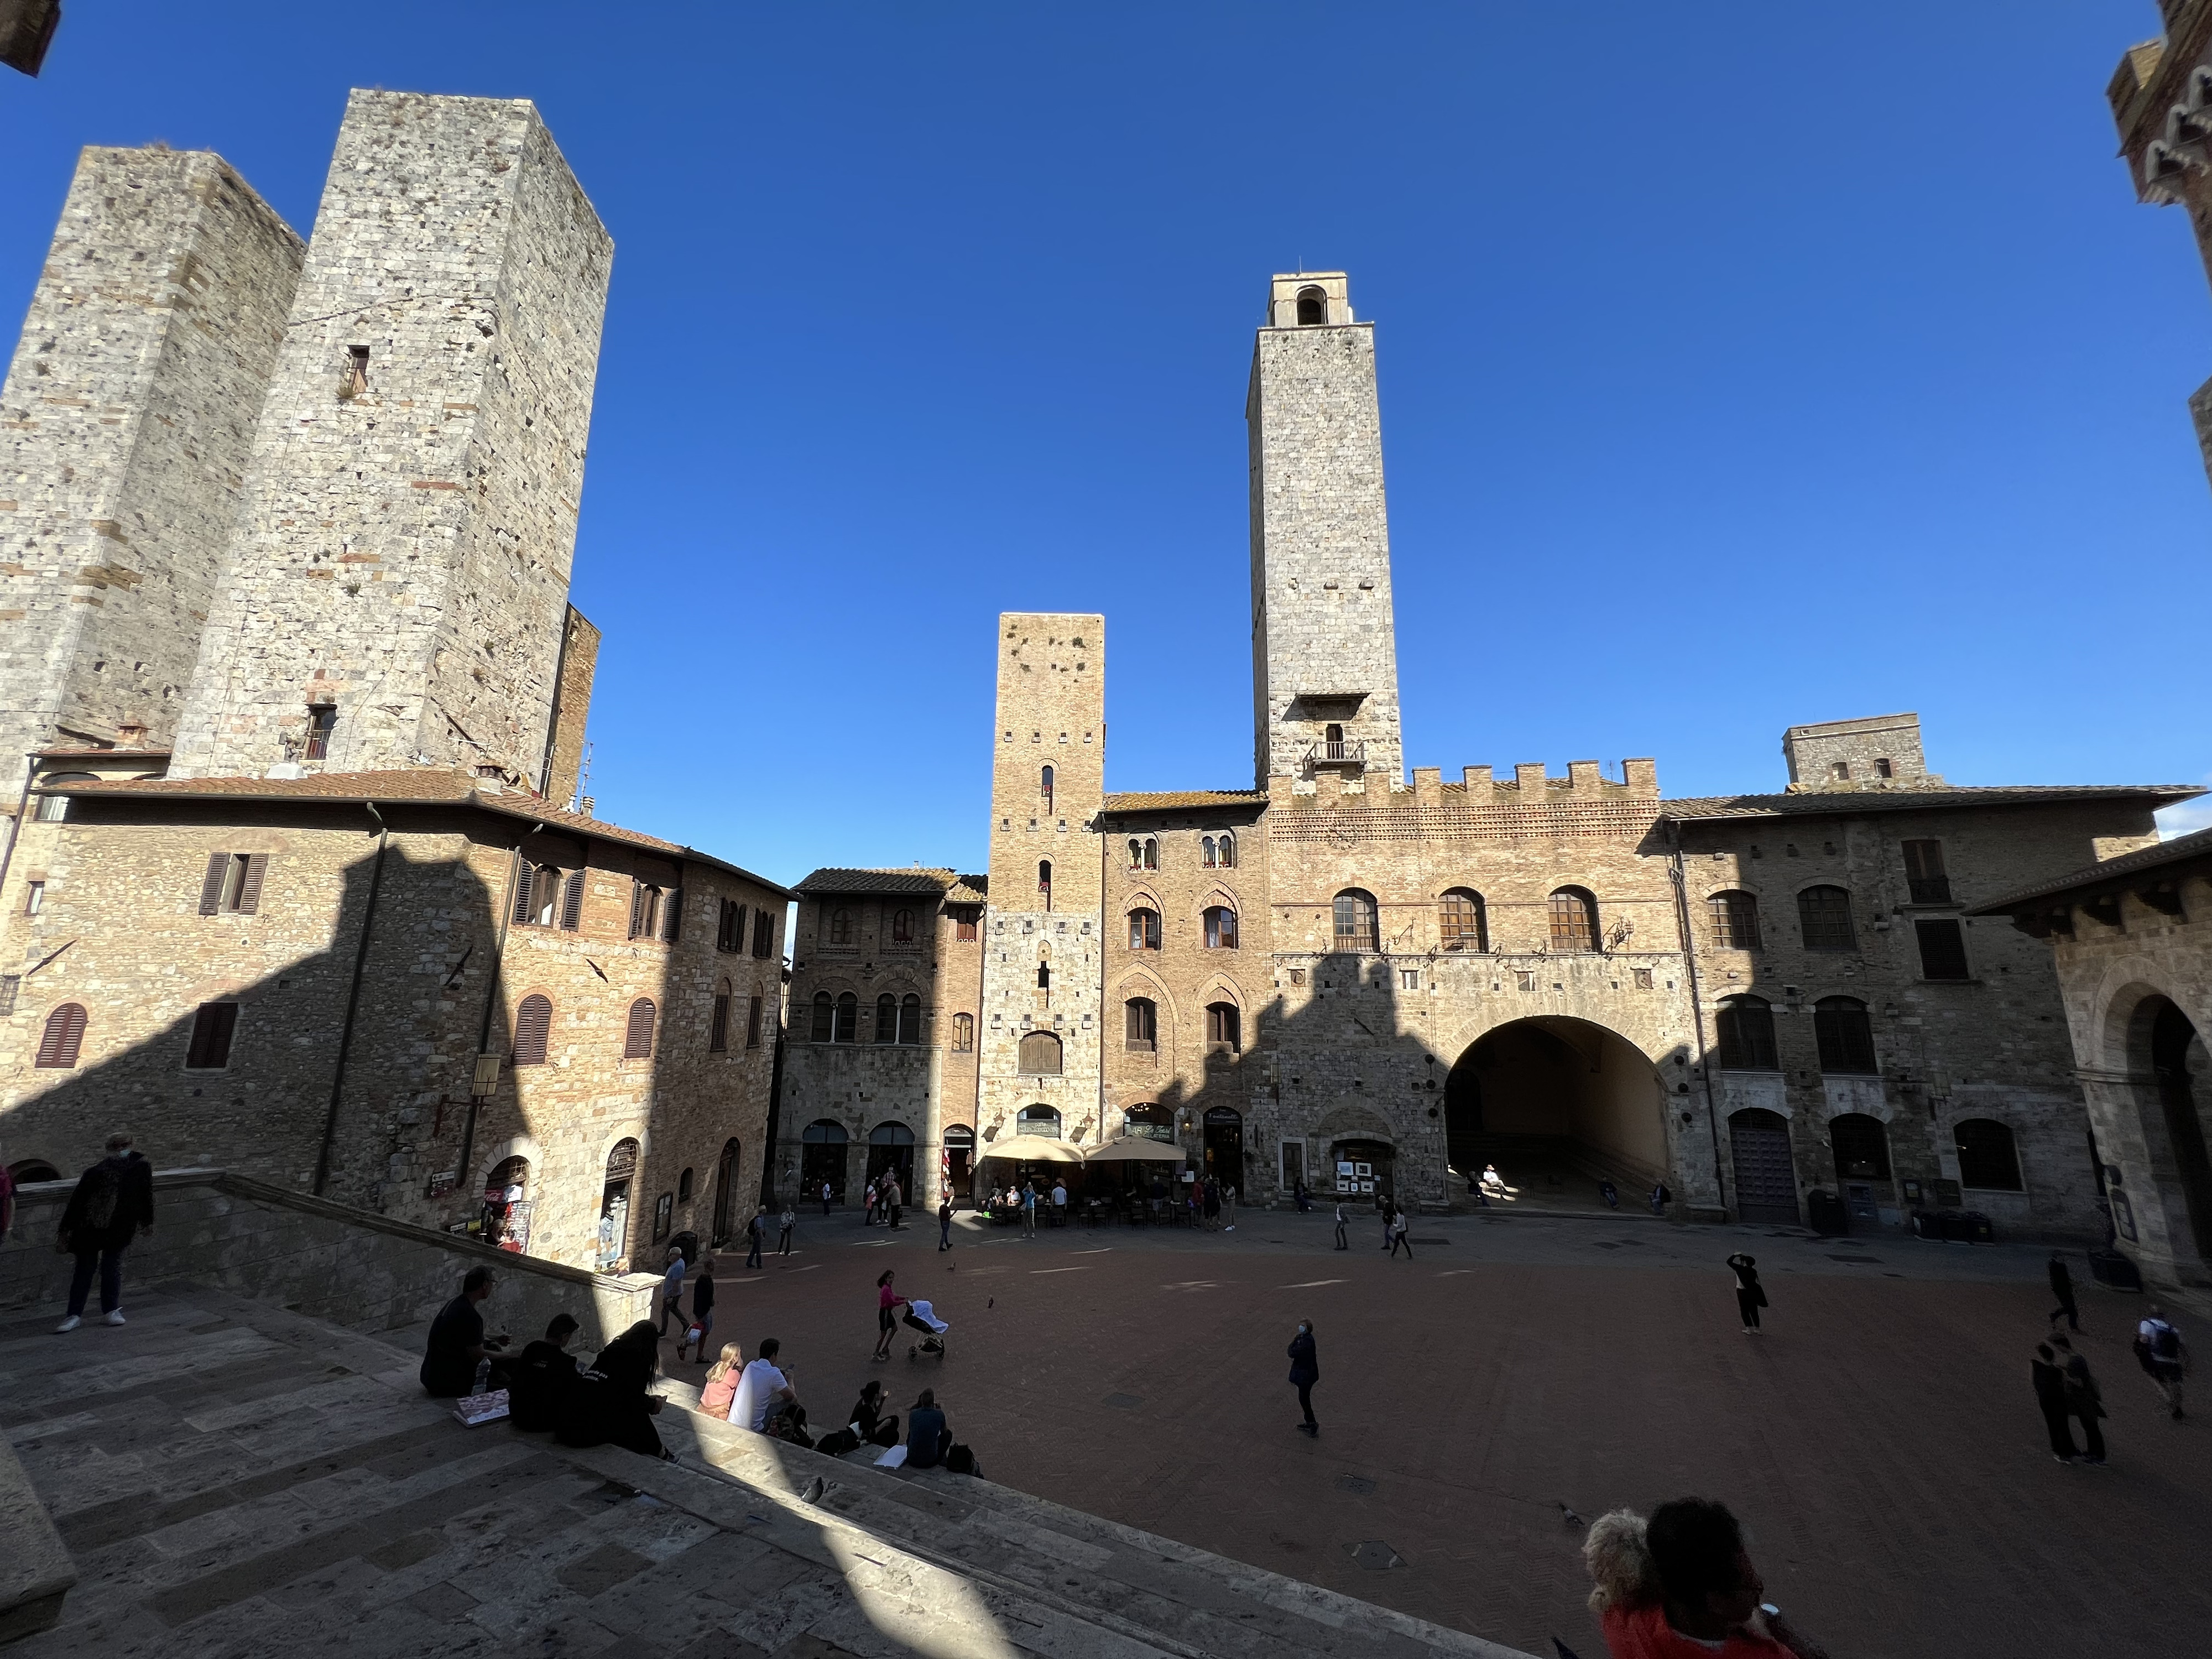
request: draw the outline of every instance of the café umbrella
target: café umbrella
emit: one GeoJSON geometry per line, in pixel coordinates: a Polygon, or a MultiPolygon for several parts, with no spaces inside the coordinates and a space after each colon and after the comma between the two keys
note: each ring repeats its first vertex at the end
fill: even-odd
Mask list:
{"type": "Polygon", "coordinates": [[[1039,1162],[1054,1161],[1079,1164],[1084,1161],[1084,1152],[1069,1142],[1048,1137],[1020,1134],[980,1147],[982,1158],[1039,1162]]]}
{"type": "Polygon", "coordinates": [[[1150,1162],[1181,1164],[1186,1160],[1184,1152],[1176,1145],[1140,1136],[1134,1136],[1117,1139],[1084,1153],[1085,1164],[1150,1162]]]}

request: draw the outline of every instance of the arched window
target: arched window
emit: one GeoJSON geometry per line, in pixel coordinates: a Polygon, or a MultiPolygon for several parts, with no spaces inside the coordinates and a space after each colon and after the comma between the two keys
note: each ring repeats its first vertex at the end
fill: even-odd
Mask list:
{"type": "Polygon", "coordinates": [[[1234,949],[1237,947],[1237,916],[1234,910],[1224,906],[1208,907],[1203,913],[1205,945],[1208,949],[1234,949]]]}
{"type": "Polygon", "coordinates": [[[627,1021],[623,1059],[650,1059],[653,1054],[656,1007],[652,1000],[640,997],[630,1005],[627,1021]]]}
{"type": "Polygon", "coordinates": [[[902,998],[899,1009],[898,1027],[898,1041],[901,1044],[914,1045],[921,1042],[922,1008],[921,1000],[918,994],[908,993],[902,998]]]}
{"type": "Polygon", "coordinates": [[[891,941],[896,944],[908,944],[914,942],[914,916],[910,909],[902,908],[894,913],[891,928],[891,941]]]}
{"type": "Polygon", "coordinates": [[[1158,913],[1153,909],[1140,907],[1129,912],[1129,948],[1133,951],[1158,951],[1161,947],[1161,920],[1158,913]]]}
{"type": "Polygon", "coordinates": [[[1237,1053],[1241,1051],[1241,1012],[1235,1004],[1218,1002],[1206,1006],[1208,1052],[1237,1053]]]}
{"type": "Polygon", "coordinates": [[[853,1043],[857,1042],[858,999],[855,994],[848,991],[838,997],[836,1006],[834,1042],[841,1043],[853,1043]]]}
{"type": "Polygon", "coordinates": [[[33,1065],[40,1069],[70,1069],[77,1065],[88,1016],[82,1004],[66,1001],[52,1009],[46,1022],[33,1065]]]}
{"type": "Polygon", "coordinates": [[[1156,837],[1131,837],[1127,842],[1129,868],[1133,870],[1157,870],[1158,866],[1158,844],[1156,837]]]}
{"type": "Polygon", "coordinates": [[[892,994],[885,993],[877,998],[873,1040],[879,1044],[895,1043],[898,1039],[897,1019],[897,999],[892,994]]]}
{"type": "Polygon", "coordinates": [[[1218,835],[1203,836],[1201,842],[1201,865],[1208,868],[1230,868],[1235,866],[1235,840],[1232,835],[1224,832],[1218,835]]]}
{"type": "Polygon", "coordinates": [[[1037,869],[1037,888],[1041,909],[1048,912],[1052,908],[1052,891],[1053,869],[1049,860],[1040,860],[1037,869]]]}
{"type": "Polygon", "coordinates": [[[1155,1103],[1146,1103],[1128,1107],[1124,1115],[1124,1132],[1126,1135],[1172,1144],[1174,1138],[1173,1113],[1168,1107],[1155,1103]]]}
{"type": "Polygon", "coordinates": [[[12,1182],[18,1187],[33,1183],[58,1181],[62,1178],[58,1169],[46,1161],[33,1158],[20,1161],[8,1168],[12,1182]]]}
{"type": "Polygon", "coordinates": [[[1748,950],[1761,949],[1761,945],[1756,896],[1747,891],[1732,890],[1711,895],[1707,900],[1715,945],[1719,947],[1748,950]]]}
{"type": "Polygon", "coordinates": [[[1056,1139],[1061,1137],[1061,1116],[1058,1110],[1048,1105],[1036,1104],[1023,1108],[1017,1115],[1016,1127],[1018,1133],[1056,1139]]]}
{"type": "Polygon", "coordinates": [[[564,873],[552,864],[524,866],[518,882],[514,921],[517,924],[551,927],[562,924],[564,873]]]}
{"type": "Polygon", "coordinates": [[[1439,902],[1439,933],[1442,947],[1447,951],[1487,951],[1486,909],[1481,896],[1468,889],[1454,889],[1443,895],[1439,902]]]}
{"type": "Polygon", "coordinates": [[[972,1015],[965,1012],[955,1014],[953,1024],[953,1039],[952,1047],[955,1052],[969,1053],[974,1050],[974,1020],[972,1015]]]}
{"type": "Polygon", "coordinates": [[[1816,1002],[1814,1024],[1820,1068],[1825,1074],[1874,1075],[1878,1072],[1873,1037],[1866,1005],[1856,999],[1839,996],[1822,999],[1816,1002]]]}
{"type": "Polygon", "coordinates": [[[1849,951],[1855,949],[1856,941],[1849,893],[1844,888],[1830,885],[1808,887],[1797,896],[1804,947],[1808,950],[1849,951]]]}
{"type": "Polygon", "coordinates": [[[1157,1005],[1150,999],[1136,998],[1125,1001],[1125,1048],[1131,1052],[1152,1053],[1157,1051],[1157,1005]]]}
{"type": "Polygon", "coordinates": [[[1296,297],[1296,316],[1297,324],[1302,326],[1326,324],[1328,319],[1328,303],[1325,291],[1318,286],[1309,286],[1300,289],[1296,297]]]}
{"type": "Polygon", "coordinates": [[[686,1167],[680,1173],[678,1186],[677,1196],[679,1202],[689,1202],[692,1198],[695,1186],[696,1174],[694,1168],[686,1167]]]}
{"type": "Polygon", "coordinates": [[[729,981],[725,978],[719,982],[714,996],[710,1012],[709,1051],[714,1053],[726,1052],[728,1042],[728,1030],[732,995],[729,981]]]}
{"type": "Polygon", "coordinates": [[[1052,811],[1055,788],[1054,768],[1048,764],[1041,768],[1040,789],[1045,812],[1049,815],[1052,811]]]}
{"type": "Polygon", "coordinates": [[[519,1006],[515,1020],[512,1063],[516,1066],[541,1065],[546,1061],[553,1008],[549,998],[541,994],[532,994],[524,998],[519,1006]]]}
{"type": "Polygon", "coordinates": [[[1360,890],[1348,890],[1337,895],[1333,903],[1334,941],[1335,950],[1373,951],[1379,949],[1376,908],[1372,896],[1360,890]]]}
{"type": "Polygon", "coordinates": [[[1547,901],[1550,950],[1556,951],[1584,952],[1595,951],[1599,936],[1597,907],[1594,896],[1583,888],[1566,887],[1553,891],[1547,901]]]}
{"type": "Polygon", "coordinates": [[[842,1146],[848,1142],[848,1133],[842,1124],[827,1119],[813,1121],[802,1131],[802,1145],[842,1146]]]}
{"type": "Polygon", "coordinates": [[[833,1041],[835,1010],[834,1001],[830,994],[824,991],[817,993],[813,1000],[810,1041],[817,1043],[825,1043],[833,1041]]]}
{"type": "Polygon", "coordinates": [[[832,945],[849,945],[852,942],[852,917],[850,910],[843,907],[838,907],[830,911],[829,940],[832,945]]]}
{"type": "Polygon", "coordinates": [[[1780,1069],[1771,1004],[1758,996],[1741,995],[1722,1000],[1716,1015],[1717,1042],[1715,1064],[1723,1070],[1773,1071],[1780,1069]]]}
{"type": "Polygon", "coordinates": [[[2014,1135],[2008,1125],[1992,1119],[1967,1119],[1956,1123],[1954,1131],[1962,1188],[2016,1192],[2025,1189],[2014,1135]]]}
{"type": "Polygon", "coordinates": [[[1838,1180],[1889,1180],[1891,1170],[1885,1127],[1880,1119],[1866,1114],[1845,1113],[1830,1120],[1829,1135],[1838,1180]]]}
{"type": "Polygon", "coordinates": [[[1060,1038],[1051,1032],[1040,1030],[1025,1033],[1018,1045],[1018,1070],[1025,1074],[1055,1076],[1062,1073],[1062,1045],[1060,1038]]]}

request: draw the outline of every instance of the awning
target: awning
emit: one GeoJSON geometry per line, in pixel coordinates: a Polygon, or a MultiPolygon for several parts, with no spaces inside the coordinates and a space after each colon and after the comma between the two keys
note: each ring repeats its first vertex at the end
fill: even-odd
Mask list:
{"type": "Polygon", "coordinates": [[[1080,1164],[1085,1159],[1082,1152],[1072,1144],[1060,1139],[1033,1135],[1017,1135],[1004,1140],[984,1144],[977,1149],[983,1160],[998,1159],[1038,1161],[1058,1161],[1080,1164]]]}
{"type": "Polygon", "coordinates": [[[1176,1145],[1139,1136],[1133,1136],[1118,1139],[1085,1153],[1085,1164],[1139,1162],[1184,1163],[1185,1152],[1176,1145]]]}

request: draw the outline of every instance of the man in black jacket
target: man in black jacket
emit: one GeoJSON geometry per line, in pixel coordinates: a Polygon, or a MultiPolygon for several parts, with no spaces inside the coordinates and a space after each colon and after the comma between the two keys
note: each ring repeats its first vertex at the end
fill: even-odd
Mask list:
{"type": "Polygon", "coordinates": [[[1317,1349],[1310,1321],[1302,1321],[1287,1351],[1291,1364],[1288,1380],[1297,1389],[1304,1420],[1296,1426],[1310,1437],[1317,1437],[1318,1427],[1311,1406],[1310,1391],[1318,1380],[1317,1349]]]}
{"type": "Polygon", "coordinates": [[[76,1262],[66,1316],[57,1328],[59,1334],[74,1330],[81,1322],[95,1270],[99,1274],[104,1322],[118,1327],[125,1322],[120,1309],[120,1268],[123,1252],[138,1231],[150,1232],[154,1220],[151,1164],[133,1149],[131,1137],[119,1133],[107,1139],[106,1157],[83,1173],[69,1202],[57,1232],[59,1247],[75,1255],[76,1262]]]}

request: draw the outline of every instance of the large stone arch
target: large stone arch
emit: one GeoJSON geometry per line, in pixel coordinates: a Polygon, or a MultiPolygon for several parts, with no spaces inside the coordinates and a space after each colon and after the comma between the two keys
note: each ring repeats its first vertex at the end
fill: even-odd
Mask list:
{"type": "Polygon", "coordinates": [[[2120,1243],[2147,1265],[2188,1282],[2212,1282],[2212,1061],[2206,1047],[2212,1025],[2206,1011],[2147,957],[2130,956],[2106,964],[2076,1040],[2086,1062],[2080,1072],[2106,1181],[2106,1197],[2120,1243]]]}
{"type": "Polygon", "coordinates": [[[1672,1163],[1668,1126],[1668,1099],[1654,1058],[1632,1040],[1608,1026],[1570,1015],[1542,1014],[1494,1024],[1478,1032],[1451,1059],[1445,1089],[1446,1133],[1450,1164],[1462,1180],[1490,1162],[1510,1158],[1523,1178],[1553,1181],[1612,1179],[1638,1191],[1668,1177],[1672,1163]]]}

